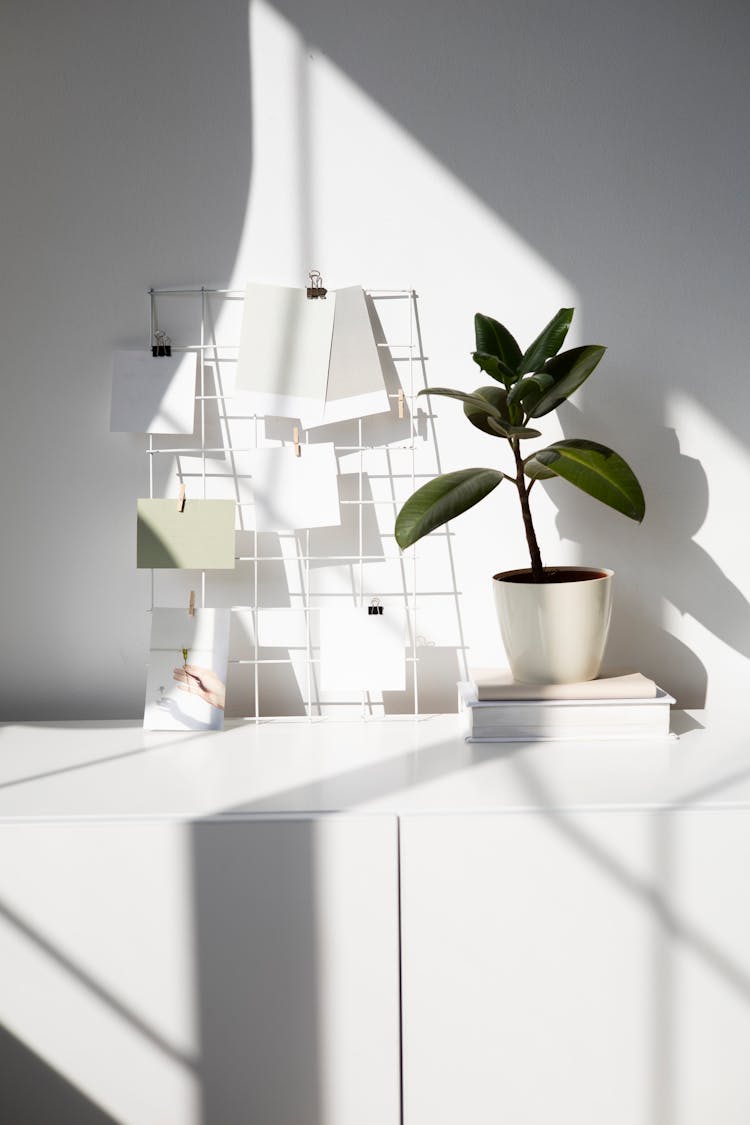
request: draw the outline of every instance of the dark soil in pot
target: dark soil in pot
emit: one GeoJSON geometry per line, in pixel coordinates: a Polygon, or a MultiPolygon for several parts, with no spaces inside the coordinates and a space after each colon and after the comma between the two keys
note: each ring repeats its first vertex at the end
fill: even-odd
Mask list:
{"type": "MultiPolygon", "coordinates": [[[[606,578],[608,573],[598,569],[590,568],[559,567],[561,568],[545,568],[543,580],[544,583],[564,583],[584,581],[606,578]]],[[[503,572],[493,575],[494,579],[521,584],[536,584],[531,570],[526,569],[503,572]]]]}

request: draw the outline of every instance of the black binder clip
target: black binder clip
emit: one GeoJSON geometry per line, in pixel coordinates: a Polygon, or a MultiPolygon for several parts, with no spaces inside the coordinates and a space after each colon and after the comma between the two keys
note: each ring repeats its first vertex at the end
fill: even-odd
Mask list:
{"type": "Polygon", "coordinates": [[[172,352],[171,347],[171,338],[162,330],[156,330],[154,333],[154,338],[156,342],[152,346],[152,357],[158,357],[171,356],[172,352]]]}
{"type": "Polygon", "coordinates": [[[321,272],[314,270],[309,272],[310,284],[307,288],[306,293],[308,299],[326,299],[327,289],[323,287],[321,272]]]}
{"type": "Polygon", "coordinates": [[[368,608],[368,615],[383,615],[383,607],[378,598],[373,598],[368,608]]]}

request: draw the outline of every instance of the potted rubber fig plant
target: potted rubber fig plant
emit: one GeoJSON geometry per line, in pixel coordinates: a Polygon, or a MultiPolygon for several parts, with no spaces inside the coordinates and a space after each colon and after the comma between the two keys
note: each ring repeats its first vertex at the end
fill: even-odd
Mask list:
{"type": "Polygon", "coordinates": [[[518,682],[561,683],[593,679],[599,674],[611,613],[613,571],[603,568],[543,565],[529,500],[538,482],[558,477],[638,523],[645,515],[644,495],[635,474],[620,455],[600,443],[580,438],[560,440],[527,454],[523,443],[542,436],[533,423],[556,410],[593,372],[607,350],[601,345],[586,345],[561,351],[575,310],[563,307],[555,315],[524,352],[506,326],[483,313],[475,316],[476,350],[471,354],[475,363],[493,381],[469,393],[442,387],[426,388],[418,393],[458,399],[470,424],[507,445],[509,471],[498,468],[470,468],[441,475],[419,488],[405,503],[396,517],[395,537],[402,550],[478,503],[503,482],[516,489],[530,558],[529,568],[498,573],[492,581],[502,637],[512,674],[518,682]]]}

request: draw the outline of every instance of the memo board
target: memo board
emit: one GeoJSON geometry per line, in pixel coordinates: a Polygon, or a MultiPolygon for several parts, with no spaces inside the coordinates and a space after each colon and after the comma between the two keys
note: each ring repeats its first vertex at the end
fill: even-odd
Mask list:
{"type": "Polygon", "coordinates": [[[148,498],[177,497],[182,486],[192,499],[231,498],[236,502],[235,567],[233,571],[150,570],[150,606],[187,607],[192,590],[198,607],[232,609],[227,692],[227,718],[371,719],[420,715],[447,707],[424,709],[426,673],[442,659],[444,687],[468,676],[449,524],[402,554],[392,531],[399,507],[414,490],[441,471],[429,399],[416,395],[428,383],[416,292],[412,290],[366,290],[383,332],[375,337],[388,359],[383,371],[390,411],[304,430],[296,420],[248,412],[234,388],[245,289],[198,288],[153,288],[148,291],[148,346],[169,332],[172,353],[195,353],[197,373],[195,430],[193,435],[147,435],[148,498]],[[248,458],[265,448],[284,449],[305,461],[305,449],[331,442],[338,467],[341,527],[266,532],[255,528],[248,491],[248,458]],[[404,623],[404,690],[334,690],[322,688],[320,611],[336,607],[359,607],[385,621],[404,623]],[[428,615],[440,620],[438,649],[423,626],[421,602],[428,602],[428,615]],[[429,556],[430,581],[420,590],[420,573],[425,553],[429,556]]]}

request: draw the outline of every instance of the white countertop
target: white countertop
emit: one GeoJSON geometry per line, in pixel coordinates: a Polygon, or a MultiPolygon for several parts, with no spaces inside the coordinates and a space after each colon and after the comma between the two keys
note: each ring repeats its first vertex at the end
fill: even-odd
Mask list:
{"type": "Polygon", "coordinates": [[[229,723],[224,733],[146,733],[137,722],[22,723],[0,725],[0,820],[61,818],[194,818],[351,811],[425,814],[559,810],[750,807],[750,739],[737,717],[713,720],[704,712],[673,712],[673,729],[681,733],[679,739],[598,743],[468,744],[463,740],[463,719],[455,715],[363,722],[313,721],[270,721],[229,723]]]}

